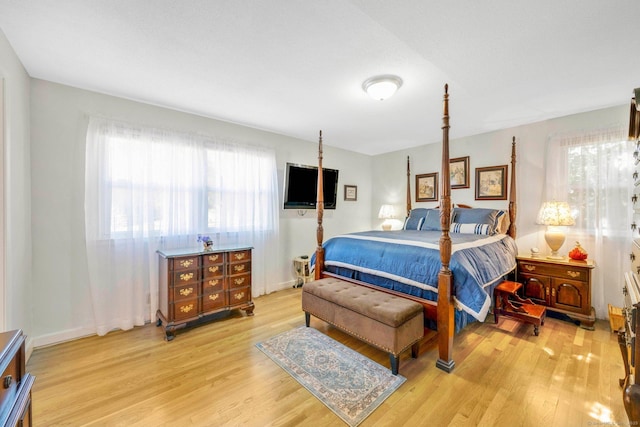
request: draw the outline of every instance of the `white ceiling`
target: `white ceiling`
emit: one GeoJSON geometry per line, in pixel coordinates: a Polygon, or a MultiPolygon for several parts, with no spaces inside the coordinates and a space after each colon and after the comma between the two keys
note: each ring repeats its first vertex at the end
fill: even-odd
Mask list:
{"type": "Polygon", "coordinates": [[[31,77],[37,78],[250,126],[315,142],[319,128],[323,130],[325,144],[372,155],[441,141],[442,89],[448,82],[451,104],[451,137],[460,137],[629,102],[633,88],[640,86],[640,0],[493,0],[489,1],[367,0],[0,0],[0,26],[31,77]],[[374,101],[361,90],[362,81],[379,74],[397,74],[405,82],[396,95],[385,101],[374,101]]]}

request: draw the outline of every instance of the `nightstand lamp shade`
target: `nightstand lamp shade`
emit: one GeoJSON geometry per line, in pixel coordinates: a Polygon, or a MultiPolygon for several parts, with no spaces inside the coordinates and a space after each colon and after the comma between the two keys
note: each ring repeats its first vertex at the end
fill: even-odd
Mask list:
{"type": "Polygon", "coordinates": [[[382,205],[379,211],[378,218],[385,220],[382,225],[382,229],[386,231],[391,230],[392,224],[388,220],[395,217],[395,213],[393,205],[382,205]]]}
{"type": "Polygon", "coordinates": [[[552,259],[564,259],[557,253],[565,241],[564,226],[571,226],[576,223],[572,215],[568,203],[564,202],[551,201],[543,203],[538,215],[536,223],[547,226],[547,230],[545,234],[545,239],[552,252],[547,258],[552,259]]]}

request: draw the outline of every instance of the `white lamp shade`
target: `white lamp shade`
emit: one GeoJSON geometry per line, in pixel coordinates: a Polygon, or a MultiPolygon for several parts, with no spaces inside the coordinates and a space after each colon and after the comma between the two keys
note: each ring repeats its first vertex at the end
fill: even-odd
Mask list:
{"type": "Polygon", "coordinates": [[[565,202],[552,201],[543,203],[538,215],[536,223],[538,224],[552,226],[571,226],[575,224],[575,221],[571,213],[569,205],[565,202]]]}
{"type": "Polygon", "coordinates": [[[378,218],[381,219],[389,219],[394,218],[395,214],[393,205],[382,205],[379,211],[378,218]]]}
{"type": "Polygon", "coordinates": [[[386,75],[371,78],[365,81],[362,86],[364,91],[370,95],[373,99],[380,100],[384,100],[389,98],[395,94],[402,84],[402,80],[396,76],[386,75]]]}

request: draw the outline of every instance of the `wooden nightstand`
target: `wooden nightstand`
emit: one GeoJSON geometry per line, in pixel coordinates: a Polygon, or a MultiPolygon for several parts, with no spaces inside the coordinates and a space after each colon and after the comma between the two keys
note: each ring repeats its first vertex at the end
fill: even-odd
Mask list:
{"type": "Polygon", "coordinates": [[[545,305],[548,310],[564,314],[573,320],[578,321],[583,328],[593,330],[595,321],[595,311],[591,304],[591,273],[596,264],[593,260],[575,261],[568,258],[561,260],[549,259],[542,257],[534,258],[529,255],[518,255],[517,260],[517,267],[516,280],[523,284],[522,293],[524,298],[529,298],[536,304],[545,305]]]}

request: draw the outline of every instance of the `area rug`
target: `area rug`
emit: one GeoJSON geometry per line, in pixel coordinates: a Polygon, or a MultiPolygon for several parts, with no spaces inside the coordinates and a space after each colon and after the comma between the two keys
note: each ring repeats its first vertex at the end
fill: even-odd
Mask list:
{"type": "Polygon", "coordinates": [[[357,426],[368,416],[407,379],[400,375],[394,376],[389,369],[365,357],[313,328],[303,326],[278,335],[255,345],[350,426],[357,426]]]}

